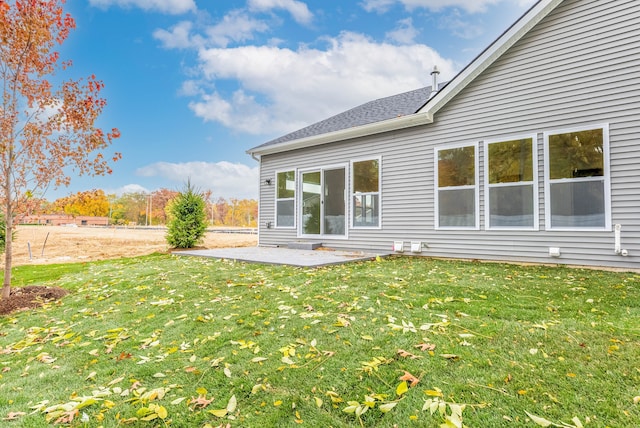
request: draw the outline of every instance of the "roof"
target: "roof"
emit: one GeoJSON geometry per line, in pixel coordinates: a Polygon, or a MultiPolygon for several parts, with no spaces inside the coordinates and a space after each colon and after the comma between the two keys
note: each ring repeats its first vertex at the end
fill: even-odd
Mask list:
{"type": "Polygon", "coordinates": [[[267,146],[333,132],[386,120],[416,113],[428,100],[432,91],[430,86],[411,91],[371,101],[334,116],[265,143],[254,149],[258,149],[267,146]]]}
{"type": "Polygon", "coordinates": [[[276,153],[380,133],[431,123],[435,114],[510,48],[564,0],[538,0],[525,14],[505,31],[501,36],[482,52],[466,67],[444,86],[431,98],[431,87],[419,89],[370,102],[253,148],[247,151],[252,156],[276,153]]]}

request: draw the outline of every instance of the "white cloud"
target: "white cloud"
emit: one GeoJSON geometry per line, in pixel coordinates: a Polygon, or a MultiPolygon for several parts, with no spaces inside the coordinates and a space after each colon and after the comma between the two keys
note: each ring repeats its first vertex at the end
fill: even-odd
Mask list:
{"type": "Polygon", "coordinates": [[[114,194],[118,196],[122,196],[123,194],[134,193],[150,193],[149,189],[137,184],[128,184],[115,189],[105,189],[104,191],[106,195],[114,194]]]}
{"type": "Polygon", "coordinates": [[[398,27],[394,30],[386,33],[386,38],[397,43],[402,44],[413,44],[415,39],[419,34],[418,30],[413,26],[412,18],[406,18],[398,22],[398,27]]]}
{"type": "Polygon", "coordinates": [[[165,48],[174,49],[184,49],[203,45],[198,39],[192,38],[191,33],[193,25],[190,21],[183,21],[171,27],[171,30],[158,29],[153,32],[153,36],[161,42],[165,48]]]}
{"type": "Polygon", "coordinates": [[[112,6],[127,8],[136,7],[148,11],[156,11],[169,14],[181,14],[194,11],[197,9],[194,0],[89,0],[90,5],[98,7],[105,8],[112,6]]]}
{"type": "Polygon", "coordinates": [[[483,27],[464,20],[461,13],[455,9],[450,15],[444,15],[440,18],[439,23],[440,26],[449,30],[453,34],[461,38],[469,40],[476,38],[484,34],[484,29],[483,27]]]}
{"type": "Polygon", "coordinates": [[[401,0],[365,0],[359,4],[368,12],[375,11],[379,13],[383,13],[387,12],[389,8],[401,0]]]}
{"type": "Polygon", "coordinates": [[[309,10],[306,4],[300,1],[294,0],[249,0],[248,3],[250,10],[255,11],[269,11],[273,9],[283,9],[290,13],[296,22],[303,24],[307,24],[311,22],[313,18],[313,14],[309,10]]]}
{"type": "Polygon", "coordinates": [[[220,23],[210,27],[206,30],[206,34],[213,45],[225,47],[231,42],[240,42],[253,39],[254,32],[265,32],[269,30],[268,25],[264,22],[258,20],[251,17],[243,11],[235,10],[226,15],[220,23]]]}
{"type": "Polygon", "coordinates": [[[178,94],[182,96],[195,96],[201,94],[201,91],[197,81],[192,80],[188,80],[184,82],[183,82],[180,89],[179,88],[178,94]]]}
{"type": "Polygon", "coordinates": [[[170,49],[178,49],[214,47],[225,47],[234,42],[244,42],[253,39],[256,33],[269,31],[269,26],[264,22],[253,18],[243,11],[239,10],[234,10],[225,15],[221,21],[214,25],[208,26],[203,29],[205,36],[200,35],[195,32],[194,24],[188,21],[184,21],[175,25],[168,30],[162,29],[158,29],[153,32],[153,36],[162,43],[163,47],[170,49]]]}
{"type": "Polygon", "coordinates": [[[486,12],[487,6],[494,5],[503,2],[510,2],[515,3],[522,7],[532,5],[535,0],[362,0],[361,5],[366,11],[370,12],[374,11],[380,13],[385,13],[392,5],[399,4],[403,6],[408,10],[421,9],[427,9],[431,11],[440,11],[445,8],[452,7],[457,7],[463,9],[469,13],[486,12]]]}
{"type": "Polygon", "coordinates": [[[186,183],[188,179],[194,187],[201,190],[211,190],[214,197],[250,199],[256,199],[258,191],[258,166],[250,167],[244,164],[222,161],[220,162],[194,162],[178,163],[160,162],[148,165],[138,169],[136,173],[141,176],[148,177],[160,177],[180,185],[186,183]]]}
{"type": "Polygon", "coordinates": [[[256,134],[273,134],[291,131],[370,100],[430,85],[429,72],[436,64],[441,71],[442,80],[451,78],[454,73],[454,65],[428,46],[416,44],[402,46],[376,43],[361,35],[343,32],[339,37],[327,39],[327,46],[325,50],[302,47],[296,50],[271,46],[245,46],[227,49],[204,49],[200,51],[201,70],[205,80],[227,79],[238,80],[240,88],[231,94],[207,93],[189,105],[197,115],[208,121],[216,121],[239,131],[256,134]]]}

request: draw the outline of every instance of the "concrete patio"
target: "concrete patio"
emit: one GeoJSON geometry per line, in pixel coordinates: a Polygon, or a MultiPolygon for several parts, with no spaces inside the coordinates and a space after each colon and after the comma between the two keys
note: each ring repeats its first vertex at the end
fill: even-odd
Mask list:
{"type": "Polygon", "coordinates": [[[254,263],[285,265],[300,267],[316,267],[340,264],[352,262],[373,260],[378,256],[383,257],[389,254],[370,253],[359,251],[347,251],[322,248],[314,250],[308,250],[274,247],[240,247],[236,248],[227,248],[196,250],[190,250],[175,252],[174,255],[207,257],[219,259],[223,259],[254,263]]]}

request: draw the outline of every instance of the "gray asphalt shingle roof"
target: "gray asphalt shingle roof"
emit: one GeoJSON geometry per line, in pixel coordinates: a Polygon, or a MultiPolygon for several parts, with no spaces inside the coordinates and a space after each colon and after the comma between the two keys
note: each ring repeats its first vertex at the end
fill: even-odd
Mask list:
{"type": "Polygon", "coordinates": [[[371,101],[301,129],[285,135],[255,147],[255,149],[337,131],[378,122],[416,113],[429,100],[431,93],[431,86],[371,101]]]}

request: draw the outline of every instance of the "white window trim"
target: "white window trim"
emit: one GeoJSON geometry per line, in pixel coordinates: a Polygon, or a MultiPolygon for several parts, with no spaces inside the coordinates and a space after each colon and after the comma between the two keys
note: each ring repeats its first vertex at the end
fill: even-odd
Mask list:
{"type": "Polygon", "coordinates": [[[544,170],[545,192],[545,229],[548,231],[600,231],[609,232],[612,230],[611,211],[611,193],[610,162],[609,123],[599,124],[587,125],[546,131],[543,133],[544,145],[544,170]],[[569,228],[564,227],[560,228],[552,228],[551,223],[551,218],[550,189],[552,182],[550,179],[549,160],[549,136],[559,134],[591,130],[596,129],[603,129],[603,164],[604,172],[603,177],[590,177],[567,179],[559,179],[553,180],[553,183],[570,183],[594,181],[603,181],[604,187],[605,223],[605,227],[585,227],[579,228],[575,227],[569,228]]]}
{"type": "MultiPolygon", "coordinates": [[[[325,166],[302,168],[296,170],[296,195],[301,195],[297,199],[295,207],[296,211],[296,217],[302,219],[302,203],[303,197],[302,184],[302,175],[306,173],[318,171],[321,173],[322,181],[322,186],[324,186],[324,170],[345,169],[345,181],[349,178],[349,164],[344,163],[325,166]]],[[[350,215],[350,205],[347,199],[348,195],[347,189],[349,189],[348,183],[345,182],[345,234],[343,235],[332,235],[324,234],[312,235],[303,233],[303,221],[298,221],[296,229],[298,238],[337,240],[349,240],[349,228],[346,220],[346,216],[350,215]]]]}
{"type": "Polygon", "coordinates": [[[284,169],[276,170],[275,173],[274,184],[275,188],[274,195],[274,211],[275,215],[274,220],[274,228],[277,229],[289,229],[289,230],[297,228],[297,222],[298,212],[296,205],[298,193],[298,172],[296,168],[290,169],[284,169]],[[294,198],[278,198],[278,174],[283,173],[289,172],[294,171],[294,198]],[[293,199],[294,219],[294,226],[279,226],[277,221],[278,217],[278,201],[288,201],[293,199]]]}
{"type": "Polygon", "coordinates": [[[519,230],[534,231],[539,231],[539,190],[538,185],[539,181],[538,166],[538,134],[521,134],[523,135],[508,136],[504,138],[489,139],[484,141],[484,194],[485,202],[484,206],[485,226],[487,230],[511,230],[515,231],[519,230]],[[489,184],[489,154],[488,147],[490,144],[524,139],[532,139],[533,181],[509,183],[489,184]],[[522,185],[533,185],[533,227],[519,227],[491,226],[490,213],[490,196],[489,189],[496,187],[524,186],[522,185]]]}
{"type": "Polygon", "coordinates": [[[480,164],[479,160],[478,141],[471,143],[466,143],[443,145],[434,148],[434,185],[435,189],[434,196],[434,225],[436,230],[480,230],[480,200],[479,195],[480,183],[479,168],[480,164]],[[472,145],[474,149],[474,153],[475,185],[445,187],[441,189],[454,189],[458,190],[475,189],[475,225],[470,227],[452,226],[440,226],[439,221],[439,190],[440,192],[439,181],[438,156],[439,151],[456,148],[470,147],[472,145]]]}
{"type": "Polygon", "coordinates": [[[352,159],[349,166],[350,170],[349,176],[350,182],[349,188],[350,192],[349,196],[350,218],[349,226],[351,229],[366,230],[366,229],[373,230],[378,230],[382,229],[382,156],[376,157],[368,157],[352,159]],[[378,192],[360,192],[356,193],[354,190],[354,169],[353,164],[359,162],[370,161],[373,160],[378,160],[378,192]],[[378,194],[378,226],[355,226],[354,224],[353,213],[355,212],[354,197],[358,195],[373,195],[378,194]]]}

